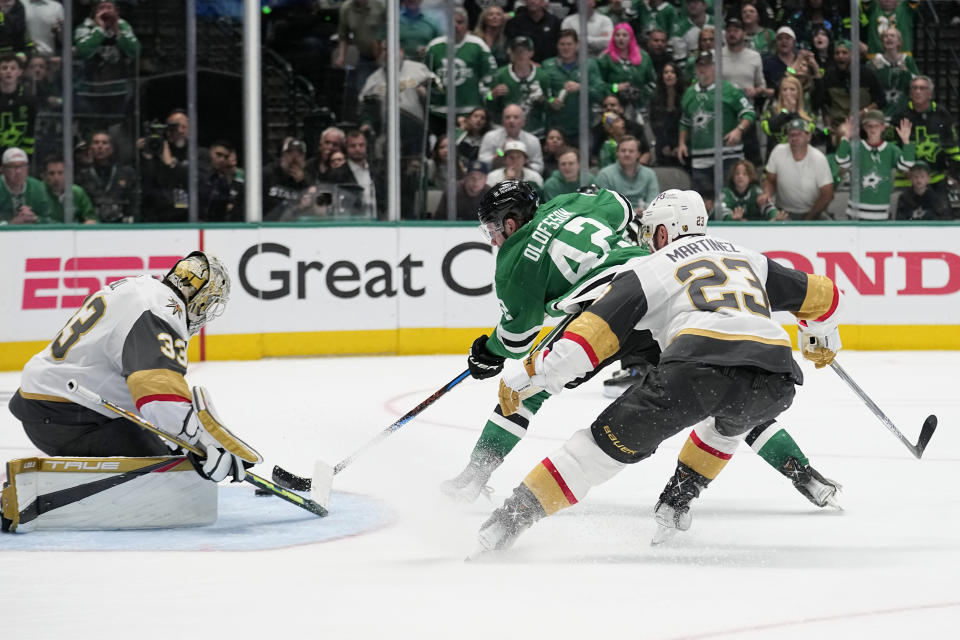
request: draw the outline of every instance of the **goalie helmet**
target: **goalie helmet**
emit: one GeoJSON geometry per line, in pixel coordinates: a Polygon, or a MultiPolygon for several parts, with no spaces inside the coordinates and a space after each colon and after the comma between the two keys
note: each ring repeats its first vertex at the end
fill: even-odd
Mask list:
{"type": "Polygon", "coordinates": [[[489,190],[482,196],[478,210],[478,215],[482,232],[489,241],[498,233],[503,233],[505,219],[513,215],[518,227],[530,221],[539,204],[539,196],[536,190],[527,182],[520,180],[508,180],[499,183],[489,190]]]}
{"type": "Polygon", "coordinates": [[[230,285],[229,275],[218,258],[201,251],[195,251],[178,261],[163,279],[164,283],[174,290],[184,301],[186,308],[187,328],[190,335],[195,335],[211,320],[222,314],[229,299],[230,285]]]}
{"type": "Polygon", "coordinates": [[[643,213],[640,221],[641,233],[641,244],[645,246],[652,252],[656,251],[653,242],[653,237],[658,227],[663,225],[667,230],[670,243],[682,236],[701,234],[705,233],[708,217],[703,199],[697,191],[672,189],[659,194],[643,213]]]}

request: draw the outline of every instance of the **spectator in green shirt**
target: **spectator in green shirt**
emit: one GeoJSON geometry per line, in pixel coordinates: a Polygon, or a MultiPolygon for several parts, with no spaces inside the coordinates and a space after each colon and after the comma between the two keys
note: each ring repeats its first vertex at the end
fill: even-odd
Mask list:
{"type": "Polygon", "coordinates": [[[585,180],[581,181],[580,176],[580,168],[579,151],[574,148],[567,147],[557,154],[558,169],[554,171],[544,183],[542,191],[543,195],[542,201],[546,202],[560,195],[577,192],[581,186],[589,185],[596,179],[591,175],[586,173],[585,180]]]}
{"type": "MultiPolygon", "coordinates": [[[[64,161],[61,155],[54,154],[45,157],[43,167],[43,181],[48,202],[51,221],[61,223],[65,221],[63,204],[65,191],[64,161]]],[[[72,189],[73,221],[77,223],[92,224],[97,223],[97,217],[90,199],[82,188],[73,184],[72,189]]]]}
{"type": "Polygon", "coordinates": [[[10,147],[3,153],[0,171],[0,224],[50,223],[49,204],[43,183],[29,176],[29,159],[25,151],[16,147],[10,147]]]}

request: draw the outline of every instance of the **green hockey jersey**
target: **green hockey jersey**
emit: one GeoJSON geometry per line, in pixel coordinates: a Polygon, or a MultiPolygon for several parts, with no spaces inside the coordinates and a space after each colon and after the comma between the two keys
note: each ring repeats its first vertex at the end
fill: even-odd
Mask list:
{"type": "Polygon", "coordinates": [[[600,189],[596,195],[575,193],[561,195],[540,206],[532,220],[513,233],[500,248],[496,261],[495,287],[502,313],[501,318],[486,346],[492,353],[509,358],[521,358],[532,348],[546,316],[560,317],[577,309],[581,303],[593,300],[615,276],[617,266],[634,257],[646,255],[646,250],[627,243],[623,234],[633,215],[632,206],[616,192],[600,189]]]}
{"type": "MultiPolygon", "coordinates": [[[[693,168],[700,169],[712,167],[714,163],[714,128],[715,124],[714,99],[715,83],[705,89],[696,83],[684,93],[681,104],[680,130],[688,132],[687,143],[693,168]]],[[[723,81],[721,90],[723,109],[722,133],[726,135],[744,119],[754,123],[756,116],[753,106],[743,92],[727,81],[723,81]]],[[[743,157],[743,143],[732,146],[724,146],[722,150],[724,160],[743,157]]]]}
{"type": "MultiPolygon", "coordinates": [[[[860,187],[858,201],[854,201],[852,196],[847,206],[847,215],[853,219],[876,220],[889,220],[889,208],[893,186],[893,170],[907,171],[913,164],[915,159],[915,146],[911,143],[904,145],[902,149],[892,143],[884,142],[877,146],[873,146],[860,139],[859,166],[860,187]]],[[[852,152],[849,140],[842,139],[836,151],[836,161],[841,168],[848,169],[852,168],[852,152]]]]}
{"type": "Polygon", "coordinates": [[[546,120],[545,107],[548,83],[546,74],[542,67],[533,67],[533,71],[526,78],[518,77],[511,64],[497,69],[490,84],[491,89],[503,83],[508,89],[508,93],[488,101],[488,109],[497,123],[501,123],[502,114],[505,107],[510,104],[519,105],[524,111],[526,118],[524,130],[539,136],[545,133],[546,120]]]}
{"type": "MultiPolygon", "coordinates": [[[[467,114],[478,106],[484,106],[484,97],[488,91],[496,65],[493,57],[486,43],[475,35],[467,34],[456,47],[454,78],[455,88],[456,112],[460,114],[467,114]]],[[[433,86],[430,95],[430,109],[435,115],[446,115],[446,92],[444,86],[447,80],[447,66],[446,37],[438,37],[429,43],[424,63],[439,78],[440,88],[433,86]]]]}

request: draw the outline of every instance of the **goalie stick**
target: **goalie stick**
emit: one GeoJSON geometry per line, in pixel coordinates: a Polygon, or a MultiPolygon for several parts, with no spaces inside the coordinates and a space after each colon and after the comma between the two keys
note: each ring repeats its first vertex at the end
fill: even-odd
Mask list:
{"type": "MultiPolygon", "coordinates": [[[[162,438],[178,445],[186,451],[205,457],[206,453],[199,448],[175,436],[164,431],[140,416],[113,403],[104,399],[94,392],[81,386],[76,380],[72,379],[67,381],[67,389],[125,418],[162,438]]],[[[311,500],[292,492],[277,484],[250,472],[246,471],[244,481],[254,485],[260,490],[266,491],[316,515],[322,517],[328,513],[325,507],[311,500]]]]}
{"type": "Polygon", "coordinates": [[[904,436],[884,413],[847,373],[835,359],[830,366],[880,420],[911,452],[916,458],[920,459],[938,424],[938,418],[934,415],[929,415],[923,423],[917,443],[913,444],[904,436]]]}
{"type": "MultiPolygon", "coordinates": [[[[382,431],[363,447],[333,467],[319,460],[315,462],[314,479],[300,476],[278,466],[273,468],[272,478],[279,486],[298,491],[311,491],[313,499],[326,507],[333,476],[339,473],[364,451],[376,444],[411,420],[467,377],[469,377],[469,368],[442,387],[394,423],[382,431]]],[[[575,318],[577,314],[569,314],[538,343],[536,349],[548,344],[555,336],[560,335],[569,323],[575,318]]]]}

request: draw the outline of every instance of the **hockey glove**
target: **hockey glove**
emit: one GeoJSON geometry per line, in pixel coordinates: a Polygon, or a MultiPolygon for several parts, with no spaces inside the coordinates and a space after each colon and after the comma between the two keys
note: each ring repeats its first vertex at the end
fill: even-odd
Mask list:
{"type": "Polygon", "coordinates": [[[818,370],[832,363],[837,353],[842,347],[838,326],[819,326],[817,322],[800,320],[798,324],[798,340],[803,357],[813,362],[818,370]]]}
{"type": "Polygon", "coordinates": [[[531,379],[536,374],[535,363],[538,353],[534,352],[527,356],[522,362],[522,366],[517,372],[506,375],[501,379],[499,389],[499,402],[502,414],[507,417],[518,411],[523,400],[541,391],[540,387],[534,385],[531,379]]]}
{"type": "Polygon", "coordinates": [[[232,475],[232,482],[241,482],[244,478],[246,470],[263,460],[259,454],[227,429],[220,420],[205,389],[198,386],[193,388],[193,415],[188,419],[186,429],[191,444],[195,444],[206,452],[206,457],[202,458],[192,452],[187,455],[199,475],[214,482],[219,482],[232,475]]]}
{"type": "Polygon", "coordinates": [[[483,380],[498,375],[503,369],[505,358],[496,355],[490,352],[485,346],[488,339],[487,335],[480,335],[472,344],[467,361],[470,374],[473,378],[483,380]]]}

